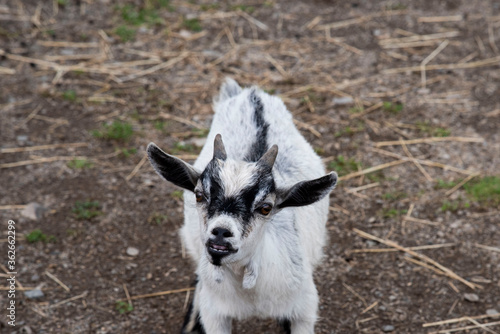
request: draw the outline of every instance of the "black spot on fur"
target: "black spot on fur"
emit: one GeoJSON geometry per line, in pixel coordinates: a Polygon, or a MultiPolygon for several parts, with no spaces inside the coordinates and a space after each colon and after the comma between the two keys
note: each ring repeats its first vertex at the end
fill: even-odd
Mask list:
{"type": "Polygon", "coordinates": [[[264,108],[261,100],[255,93],[253,90],[250,95],[250,101],[254,109],[254,113],[253,117],[257,130],[257,135],[255,141],[250,150],[244,159],[245,161],[254,162],[258,161],[267,150],[268,148],[267,140],[267,136],[269,125],[264,118],[264,108]]]}
{"type": "Polygon", "coordinates": [[[282,328],[285,334],[291,334],[291,322],[290,320],[285,318],[286,319],[281,319],[279,320],[279,324],[282,328]]]}

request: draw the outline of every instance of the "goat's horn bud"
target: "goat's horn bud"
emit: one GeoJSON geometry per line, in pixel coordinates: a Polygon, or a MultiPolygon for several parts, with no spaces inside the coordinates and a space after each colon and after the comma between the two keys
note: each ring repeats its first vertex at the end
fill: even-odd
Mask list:
{"type": "Polygon", "coordinates": [[[272,169],[276,159],[278,152],[278,145],[274,145],[259,159],[258,164],[259,165],[263,167],[270,169],[268,170],[272,169]]]}
{"type": "Polygon", "coordinates": [[[214,141],[214,153],[213,157],[214,159],[216,158],[222,160],[226,160],[227,156],[223,142],[220,134],[217,134],[214,141]]]}

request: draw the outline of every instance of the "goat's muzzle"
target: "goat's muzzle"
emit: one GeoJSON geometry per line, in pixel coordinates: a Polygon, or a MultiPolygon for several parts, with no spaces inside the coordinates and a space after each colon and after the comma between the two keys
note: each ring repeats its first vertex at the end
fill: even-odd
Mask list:
{"type": "Polygon", "coordinates": [[[206,243],[207,250],[212,264],[219,266],[221,265],[221,261],[224,257],[237,252],[238,250],[234,248],[231,244],[220,237],[217,237],[213,239],[209,239],[206,243]]]}

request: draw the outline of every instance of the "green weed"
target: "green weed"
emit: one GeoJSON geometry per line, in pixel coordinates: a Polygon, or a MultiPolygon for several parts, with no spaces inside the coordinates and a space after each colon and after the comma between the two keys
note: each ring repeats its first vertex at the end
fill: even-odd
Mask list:
{"type": "Polygon", "coordinates": [[[124,158],[128,158],[133,155],[137,153],[137,149],[135,148],[121,148],[120,150],[119,148],[120,154],[120,155],[124,157],[124,158]]]}
{"type": "Polygon", "coordinates": [[[119,25],[114,31],[115,34],[119,37],[122,42],[126,42],[130,41],[134,39],[136,34],[136,30],[127,26],[123,25],[119,25]]]}
{"type": "Polygon", "coordinates": [[[88,169],[93,167],[94,165],[93,163],[86,159],[79,159],[75,158],[75,159],[69,161],[67,164],[68,167],[74,169],[88,169]]]}
{"type": "Polygon", "coordinates": [[[408,197],[408,194],[404,192],[389,192],[384,194],[383,193],[382,198],[385,200],[395,201],[404,199],[408,197]]]}
{"type": "Polygon", "coordinates": [[[433,137],[447,137],[451,135],[451,131],[445,128],[441,127],[434,127],[429,124],[429,122],[417,122],[416,124],[417,128],[421,133],[426,134],[433,137]]]}
{"type": "Polygon", "coordinates": [[[397,114],[403,110],[403,104],[398,102],[394,102],[385,101],[387,102],[383,102],[383,106],[382,106],[385,111],[395,114],[397,114]]]}
{"type": "Polygon", "coordinates": [[[254,12],[255,11],[255,7],[242,4],[243,5],[235,5],[231,6],[231,10],[240,10],[244,12],[246,12],[250,14],[254,12]]]}
{"type": "Polygon", "coordinates": [[[193,153],[197,151],[197,149],[195,145],[183,142],[176,142],[173,151],[174,155],[175,154],[182,152],[184,152],[193,153]]]}
{"type": "Polygon", "coordinates": [[[465,184],[464,188],[471,199],[478,202],[483,205],[491,205],[496,206],[500,205],[500,177],[496,176],[487,176],[475,181],[465,184]]]}
{"type": "Polygon", "coordinates": [[[130,303],[122,301],[118,301],[115,307],[119,314],[124,314],[133,311],[133,305],[130,304],[130,303]]]}
{"type": "Polygon", "coordinates": [[[183,22],[183,27],[187,29],[195,32],[199,32],[203,30],[203,29],[199,20],[200,19],[194,18],[190,19],[184,19],[183,22]]]}
{"type": "Polygon", "coordinates": [[[328,168],[337,172],[339,176],[343,176],[348,174],[352,172],[358,171],[361,167],[361,163],[358,162],[352,158],[348,159],[341,155],[339,155],[335,160],[331,161],[328,166],[328,168]]]}
{"type": "Polygon", "coordinates": [[[76,100],[77,96],[75,91],[73,90],[68,90],[64,92],[63,92],[62,96],[65,100],[73,102],[76,100]]]}
{"type": "Polygon", "coordinates": [[[75,215],[77,219],[85,220],[89,220],[92,218],[103,214],[100,210],[99,212],[100,207],[100,203],[97,201],[77,201],[74,206],[72,210],[72,211],[75,215]]]}
{"type": "Polygon", "coordinates": [[[406,209],[400,210],[392,208],[390,209],[383,209],[381,213],[382,213],[382,217],[387,218],[393,218],[401,216],[407,213],[407,211],[406,209]]]}
{"type": "Polygon", "coordinates": [[[176,190],[172,192],[171,195],[174,199],[182,200],[183,198],[183,191],[181,190],[176,190]]]}
{"type": "Polygon", "coordinates": [[[53,236],[48,235],[44,234],[40,229],[36,229],[25,235],[26,240],[30,243],[42,242],[46,243],[47,242],[55,242],[56,238],[53,236]]]}
{"type": "Polygon", "coordinates": [[[148,221],[151,225],[152,224],[160,225],[168,221],[168,217],[167,215],[156,212],[154,213],[148,217],[148,221]]]}
{"type": "Polygon", "coordinates": [[[91,132],[94,137],[111,140],[124,141],[128,141],[132,136],[134,131],[131,124],[124,122],[115,120],[110,124],[103,124],[101,130],[95,130],[91,132]]]}
{"type": "Polygon", "coordinates": [[[450,201],[446,200],[442,202],[441,211],[445,212],[448,211],[454,212],[458,210],[460,206],[460,202],[458,201],[450,201]]]}
{"type": "Polygon", "coordinates": [[[450,189],[456,186],[461,180],[455,181],[445,181],[441,179],[438,179],[437,182],[434,187],[436,189],[450,189]]]}
{"type": "Polygon", "coordinates": [[[200,10],[204,11],[215,10],[220,8],[220,4],[216,3],[211,3],[213,4],[201,4],[200,6],[200,10]]]}

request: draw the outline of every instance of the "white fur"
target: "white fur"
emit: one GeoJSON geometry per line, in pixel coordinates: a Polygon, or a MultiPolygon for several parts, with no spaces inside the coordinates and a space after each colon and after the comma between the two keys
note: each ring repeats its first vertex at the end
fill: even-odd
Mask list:
{"type": "MultiPolygon", "coordinates": [[[[292,324],[292,334],[313,333],[317,316],[318,298],[312,275],[315,266],[320,262],[327,235],[325,226],[328,212],[328,196],[313,204],[301,207],[288,207],[274,214],[268,219],[264,217],[255,222],[248,237],[242,239],[240,223],[234,217],[223,215],[207,222],[190,191],[186,191],[184,198],[185,223],[181,230],[182,239],[187,250],[196,263],[199,279],[194,302],[194,310],[198,310],[207,334],[230,334],[232,318],[243,319],[254,316],[290,319],[292,324]],[[229,241],[239,250],[237,254],[227,256],[219,267],[210,263],[205,244],[214,226],[224,227],[232,231],[234,235],[229,241]]],[[[280,99],[253,88],[241,89],[233,80],[227,80],[214,107],[215,113],[207,141],[194,165],[197,170],[204,170],[213,155],[213,144],[216,134],[221,134],[228,157],[221,175],[226,195],[233,195],[250,182],[256,164],[241,162],[253,143],[257,132],[252,117],[254,111],[249,99],[252,89],[261,100],[264,107],[264,117],[269,126],[267,136],[269,143],[278,145],[279,151],[273,170],[273,176],[278,187],[290,187],[301,181],[315,179],[325,175],[325,171],[320,159],[295,127],[290,113],[280,99]]],[[[274,197],[265,200],[274,201],[274,197]]]]}

